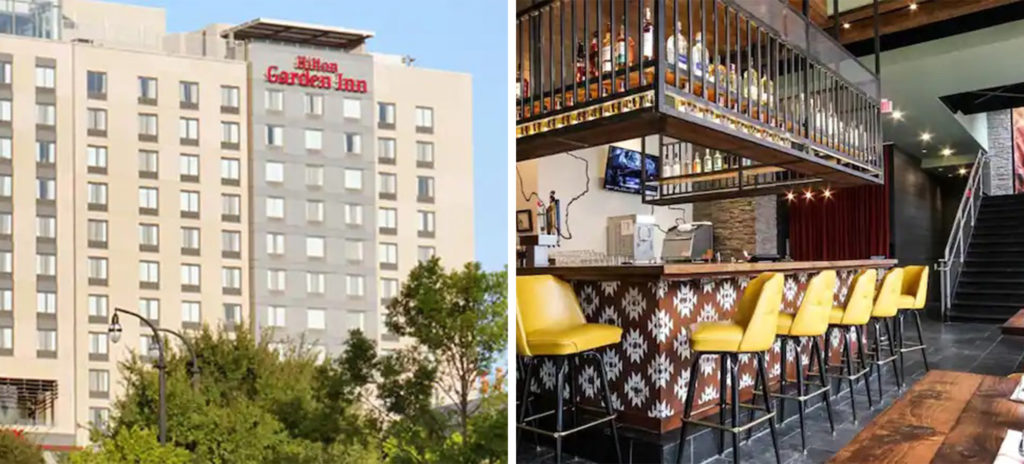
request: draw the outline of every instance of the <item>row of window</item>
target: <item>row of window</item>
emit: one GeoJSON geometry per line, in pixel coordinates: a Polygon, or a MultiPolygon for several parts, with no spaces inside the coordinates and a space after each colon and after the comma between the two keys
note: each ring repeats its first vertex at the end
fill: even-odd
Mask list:
{"type": "MultiPolygon", "coordinates": [[[[108,127],[107,110],[99,108],[87,108],[86,128],[90,136],[105,137],[108,127]]],[[[237,149],[240,142],[240,126],[239,122],[221,121],[221,140],[222,148],[231,149],[237,149]]],[[[181,141],[194,143],[198,143],[199,135],[199,122],[198,118],[179,117],[179,137],[181,141]]],[[[138,113],[138,134],[142,136],[157,137],[159,133],[158,114],[138,113]]],[[[54,125],[55,115],[52,111],[52,105],[37,104],[37,124],[54,125]]],[[[6,121],[10,121],[10,101],[6,99],[8,111],[4,112],[4,100],[0,100],[0,121],[4,121],[3,116],[7,115],[6,121]]]]}
{"type": "MultiPolygon", "coordinates": [[[[305,311],[305,327],[310,330],[327,330],[327,312],[325,308],[307,308],[305,311]]],[[[346,311],[340,332],[347,333],[351,330],[357,330],[365,331],[365,311],[346,311]]],[[[287,320],[287,309],[282,306],[268,306],[266,309],[266,320],[265,325],[269,327],[285,327],[287,320]]]]}
{"type": "MultiPolygon", "coordinates": [[[[395,164],[397,159],[397,142],[395,138],[382,137],[378,139],[378,161],[384,164],[395,164]]],[[[434,145],[432,142],[416,141],[416,161],[418,167],[433,167],[434,159],[434,145]]]]}
{"type": "MultiPolygon", "coordinates": [[[[105,210],[108,203],[108,184],[99,182],[87,182],[87,200],[89,208],[93,210],[105,210]]],[[[158,202],[159,191],[157,187],[138,187],[138,194],[140,214],[157,215],[159,207],[158,202]]],[[[184,217],[198,218],[200,211],[200,191],[183,190],[179,192],[180,211],[184,217]]],[[[224,221],[239,222],[241,213],[241,196],[237,194],[225,194],[221,194],[222,216],[224,221]]],[[[3,187],[4,176],[0,176],[0,191],[3,187]]]]}
{"type": "MultiPolygon", "coordinates": [[[[327,277],[326,273],[305,271],[306,283],[306,290],[308,294],[323,295],[326,291],[326,283],[327,277]]],[[[345,293],[348,297],[355,298],[360,298],[365,296],[365,276],[356,274],[350,274],[345,276],[345,293]]],[[[286,291],[287,287],[287,271],[282,269],[267,269],[267,290],[278,292],[286,291]]]]}
{"type": "MultiPolygon", "coordinates": [[[[158,99],[158,79],[154,77],[138,76],[138,91],[139,103],[156,105],[158,99]]],[[[199,94],[199,82],[179,81],[179,100],[181,108],[196,109],[200,103],[199,94]]],[[[104,99],[108,90],[106,73],[99,71],[87,71],[87,91],[90,98],[99,99],[104,99]]],[[[240,102],[240,89],[236,86],[222,85],[220,106],[224,109],[238,109],[240,102]]],[[[39,73],[37,67],[37,87],[39,87],[39,73]]]]}

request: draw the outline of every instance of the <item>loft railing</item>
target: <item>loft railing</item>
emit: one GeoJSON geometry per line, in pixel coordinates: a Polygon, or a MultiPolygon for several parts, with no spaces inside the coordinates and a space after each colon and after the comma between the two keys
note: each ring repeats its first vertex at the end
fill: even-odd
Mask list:
{"type": "Polygon", "coordinates": [[[761,0],[554,0],[520,10],[516,23],[517,137],[525,137],[577,124],[583,124],[650,106],[659,111],[669,108],[785,148],[795,150],[879,177],[882,167],[879,79],[839,44],[784,2],[761,0]]]}
{"type": "Polygon", "coordinates": [[[948,311],[958,286],[960,276],[983,196],[988,195],[990,187],[985,175],[989,157],[985,151],[980,150],[968,177],[963,196],[957,211],[945,249],[944,256],[939,262],[938,269],[941,274],[941,313],[943,321],[948,321],[948,311]]]}

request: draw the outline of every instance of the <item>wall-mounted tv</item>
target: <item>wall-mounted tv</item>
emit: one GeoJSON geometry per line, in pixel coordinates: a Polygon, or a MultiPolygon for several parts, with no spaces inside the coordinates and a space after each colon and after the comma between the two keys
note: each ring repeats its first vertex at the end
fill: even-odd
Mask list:
{"type": "MultiPolygon", "coordinates": [[[[643,158],[640,152],[614,146],[609,146],[604,183],[604,189],[630,193],[641,193],[641,162],[643,158]]],[[[657,157],[648,154],[646,158],[646,175],[648,180],[656,180],[659,174],[657,157]]],[[[656,186],[648,186],[648,191],[656,191],[656,186]]]]}

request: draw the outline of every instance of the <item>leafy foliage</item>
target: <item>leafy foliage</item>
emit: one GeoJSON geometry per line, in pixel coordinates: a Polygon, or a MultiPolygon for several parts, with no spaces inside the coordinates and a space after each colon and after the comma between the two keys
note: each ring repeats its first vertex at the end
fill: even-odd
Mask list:
{"type": "Polygon", "coordinates": [[[176,447],[160,446],[155,431],[136,426],[129,428],[121,428],[114,435],[102,438],[95,450],[76,453],[70,456],[71,464],[187,464],[191,462],[191,455],[186,451],[176,447]]]}
{"type": "Polygon", "coordinates": [[[34,444],[30,442],[19,433],[7,430],[0,430],[0,457],[4,463],[15,464],[43,464],[44,461],[41,450],[34,444]]]}

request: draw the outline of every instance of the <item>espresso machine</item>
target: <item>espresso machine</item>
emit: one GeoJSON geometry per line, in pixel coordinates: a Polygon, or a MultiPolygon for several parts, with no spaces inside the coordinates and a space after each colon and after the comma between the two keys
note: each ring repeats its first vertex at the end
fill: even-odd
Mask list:
{"type": "Polygon", "coordinates": [[[679,224],[670,228],[665,235],[662,250],[662,261],[667,262],[691,262],[705,259],[709,252],[713,252],[713,227],[711,222],[695,222],[686,224],[679,224]]]}
{"type": "Polygon", "coordinates": [[[655,259],[654,248],[654,238],[655,220],[654,216],[633,214],[629,215],[609,217],[607,221],[607,256],[624,258],[634,263],[643,262],[650,262],[655,259]]]}

